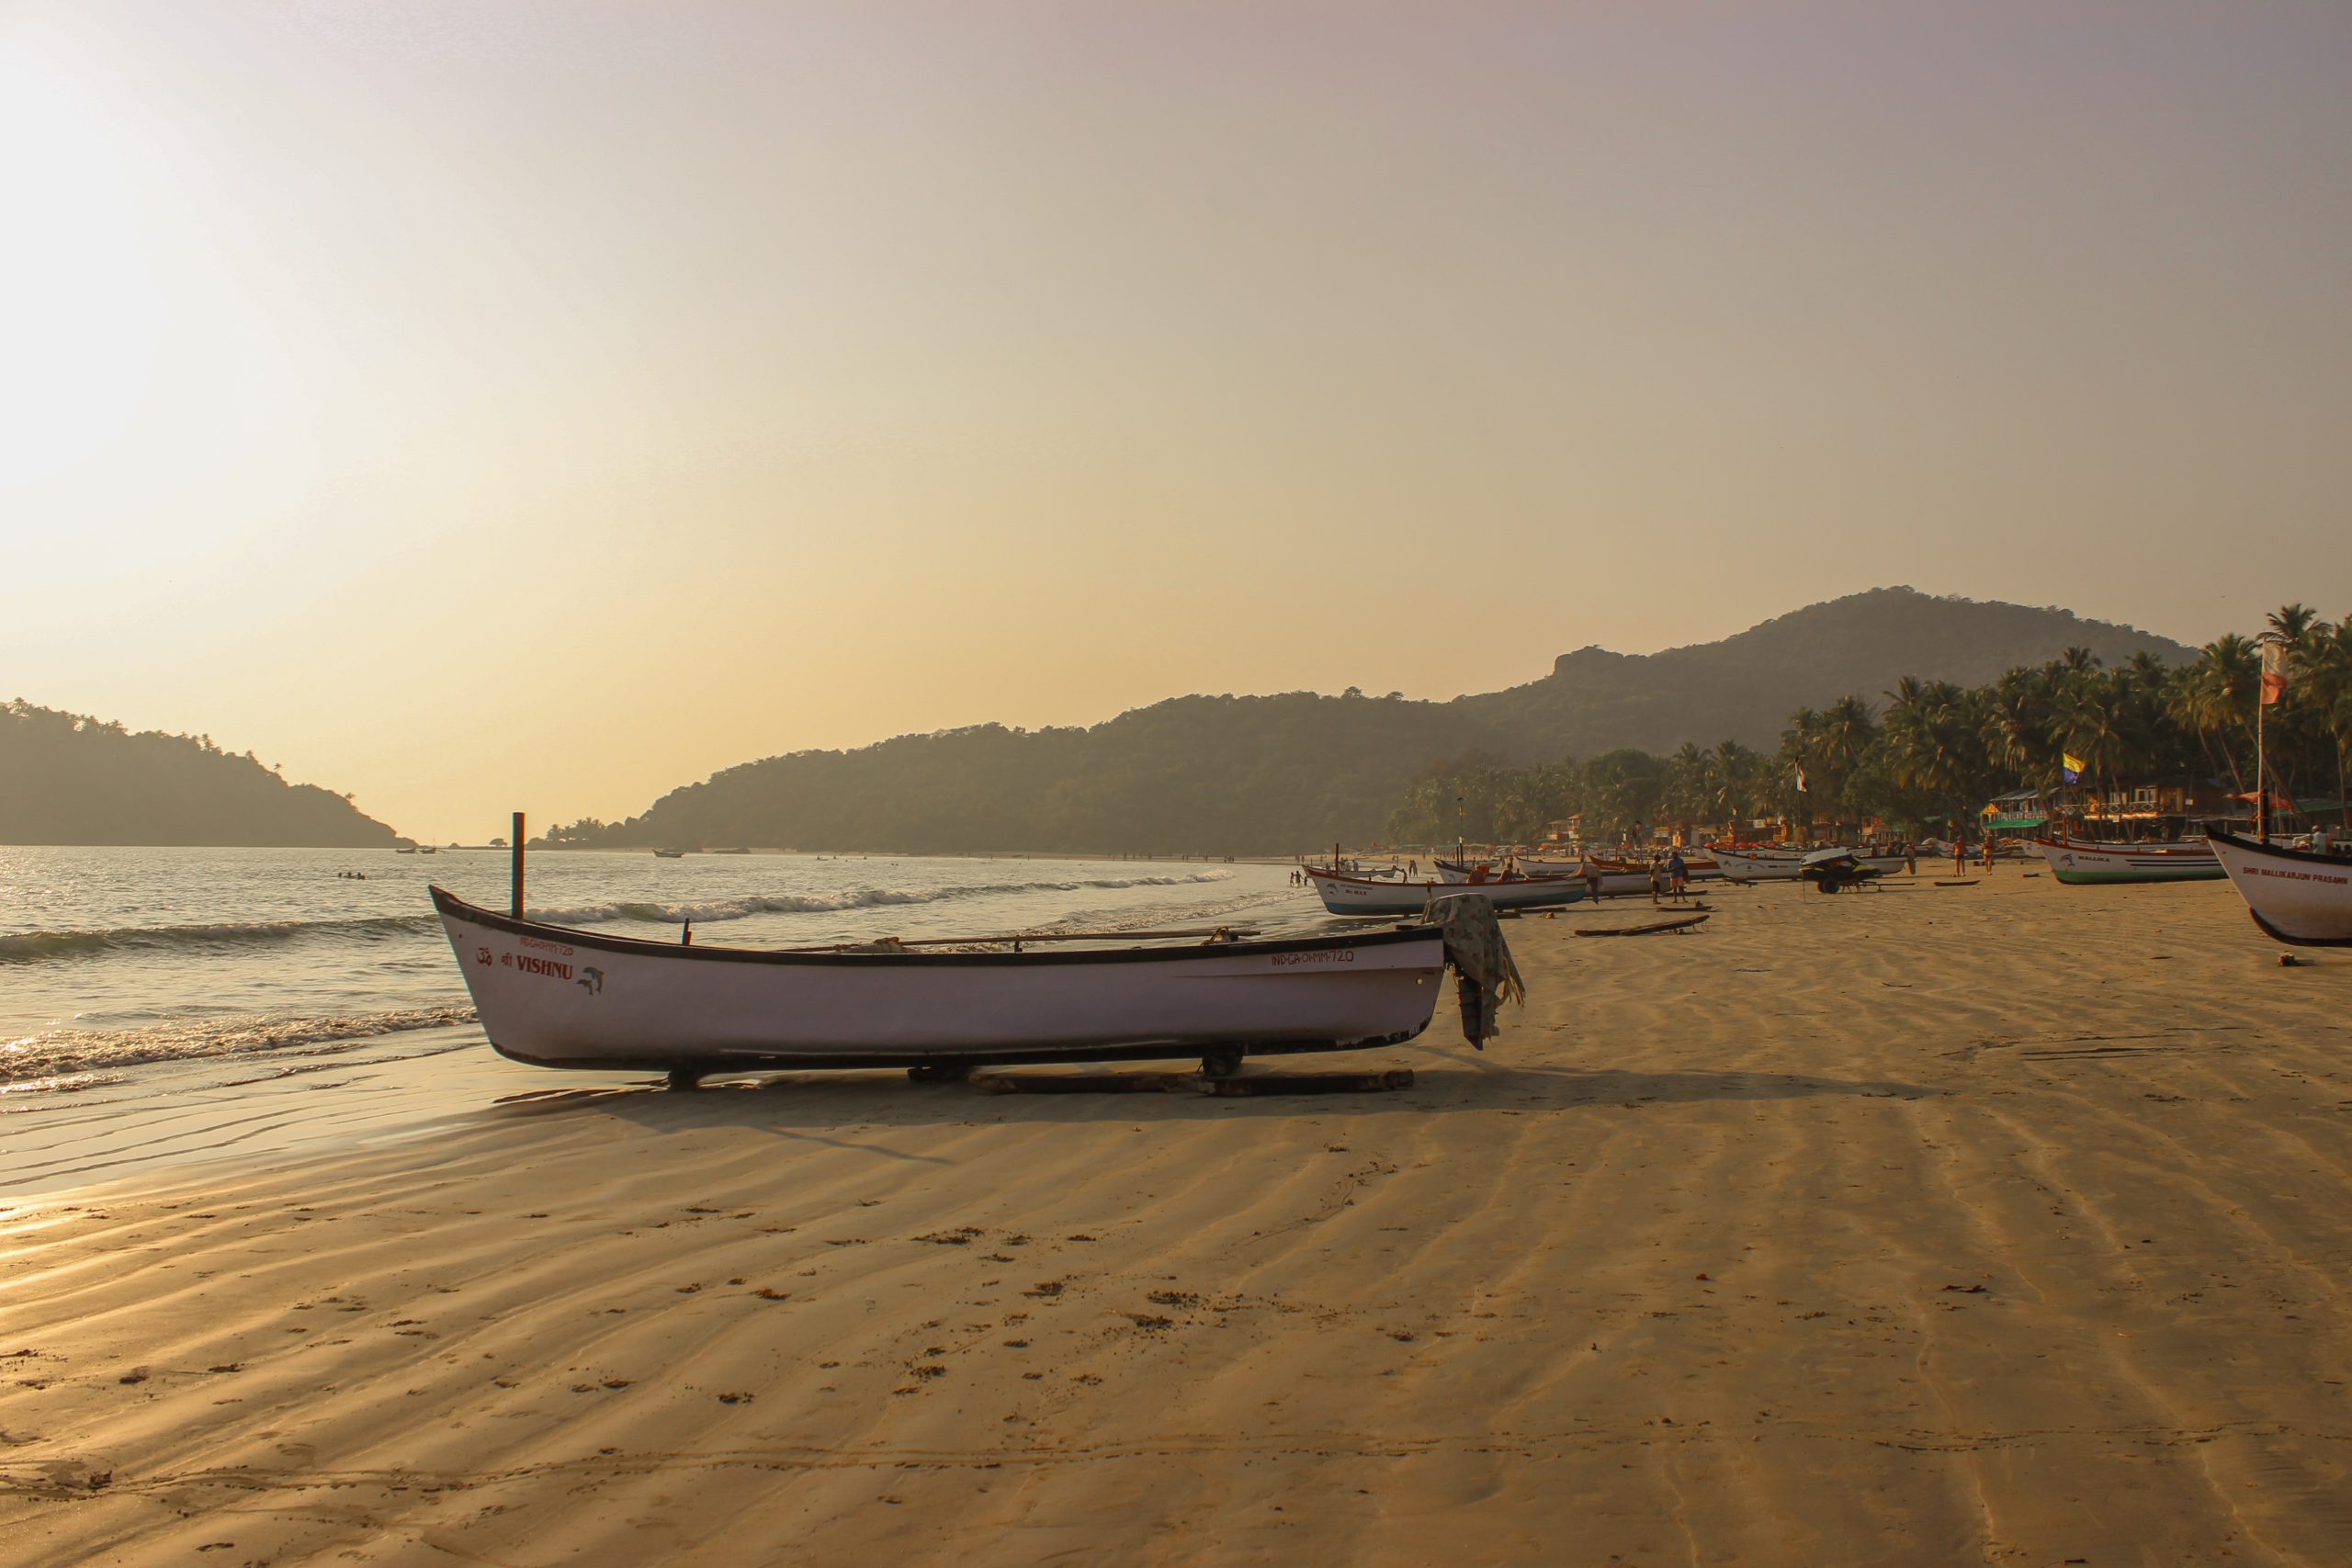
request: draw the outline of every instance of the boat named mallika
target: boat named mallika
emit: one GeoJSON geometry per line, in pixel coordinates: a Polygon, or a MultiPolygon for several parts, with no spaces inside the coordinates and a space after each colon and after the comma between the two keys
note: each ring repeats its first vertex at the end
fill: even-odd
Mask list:
{"type": "Polygon", "coordinates": [[[2132,842],[2089,840],[2068,836],[2033,840],[2057,882],[2069,886],[2218,880],[2225,874],[2210,843],[2204,840],[2132,842]]]}
{"type": "Polygon", "coordinates": [[[555,1067],[662,1071],[683,1086],[707,1075],[771,1069],[902,1067],[953,1077],[978,1066],[1200,1057],[1209,1076],[1229,1075],[1249,1055],[1362,1049],[1403,1043],[1429,1028],[1446,968],[1457,974],[1465,1035],[1477,1046],[1498,1032],[1495,1010],[1521,990],[1490,903],[1479,896],[1441,899],[1430,919],[1393,929],[1267,940],[1237,940],[1221,931],[1184,945],[1079,947],[1035,937],[949,946],[885,942],[823,949],[768,951],[661,942],[559,927],[475,907],[435,886],[431,893],[491,1044],[512,1060],[555,1067]]]}

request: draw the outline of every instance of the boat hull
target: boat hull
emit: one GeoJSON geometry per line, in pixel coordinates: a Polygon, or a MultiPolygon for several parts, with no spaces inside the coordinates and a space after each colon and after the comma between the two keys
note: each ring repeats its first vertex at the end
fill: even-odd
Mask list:
{"type": "Polygon", "coordinates": [[[549,1066],[707,1073],[766,1068],[986,1065],[1340,1050],[1396,1043],[1419,1035],[1430,1022],[1445,960],[1442,936],[1427,930],[1170,948],[965,953],[774,953],[654,942],[514,920],[433,889],[435,902],[492,1045],[515,1060],[549,1066]]]}
{"type": "Polygon", "coordinates": [[[2085,840],[2036,839],[2034,842],[2058,883],[2073,886],[2219,880],[2226,874],[2209,844],[2132,845],[2085,840]]]}
{"type": "Polygon", "coordinates": [[[2220,865],[2246,903],[2255,923],[2273,939],[2290,945],[2352,946],[2352,860],[2264,844],[2217,831],[2209,837],[2220,865]]]}
{"type": "MultiPolygon", "coordinates": [[[[1713,852],[1725,880],[1736,883],[1779,880],[1801,880],[1809,857],[1828,852],[1744,852],[1717,848],[1713,852]]],[[[1884,874],[1905,870],[1909,863],[1900,854],[1861,854],[1854,856],[1858,866],[1884,874]]]]}
{"type": "Polygon", "coordinates": [[[1431,896],[1443,897],[1473,893],[1487,897],[1498,909],[1564,906],[1583,899],[1589,891],[1583,882],[1566,879],[1532,879],[1479,883],[1380,881],[1337,875],[1309,867],[1305,872],[1329,913],[1345,916],[1419,917],[1425,909],[1431,896]]]}

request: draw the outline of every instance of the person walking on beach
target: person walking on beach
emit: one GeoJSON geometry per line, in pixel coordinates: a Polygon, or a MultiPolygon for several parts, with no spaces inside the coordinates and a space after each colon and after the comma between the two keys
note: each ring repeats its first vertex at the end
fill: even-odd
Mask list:
{"type": "Polygon", "coordinates": [[[1667,869],[1670,881],[1673,897],[1679,903],[1685,898],[1688,882],[1688,864],[1680,851],[1677,849],[1671,854],[1667,863],[1667,869]]]}
{"type": "Polygon", "coordinates": [[[1660,862],[1654,858],[1649,863],[1648,870],[1649,886],[1654,907],[1660,905],[1665,886],[1666,872],[1660,862]]]}

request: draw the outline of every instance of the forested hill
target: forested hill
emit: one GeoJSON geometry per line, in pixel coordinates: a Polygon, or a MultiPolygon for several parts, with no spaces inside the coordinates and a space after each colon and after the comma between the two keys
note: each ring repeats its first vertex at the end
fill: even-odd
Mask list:
{"type": "Polygon", "coordinates": [[[0,843],[376,847],[399,841],[393,829],[360,813],[348,798],[311,785],[289,784],[252,756],[226,753],[206,738],[128,732],[119,725],[17,702],[0,707],[0,843]]]}
{"type": "Polygon", "coordinates": [[[2054,610],[1930,596],[1895,587],[1798,610],[1721,642],[1634,657],[1591,649],[1561,657],[1550,676],[1521,687],[1441,703],[1360,695],[1190,696],[1168,700],[1093,727],[1026,732],[994,726],[895,739],[853,751],[806,751],[744,764],[671,793],[624,824],[579,823],[552,835],[560,841],[616,846],[752,846],[945,852],[970,850],[1272,853],[1375,839],[1408,781],[1431,761],[1476,750],[1512,761],[1548,761],[1628,746],[1664,750],[1685,741],[1770,745],[1791,711],[1857,692],[1874,702],[1904,675],[1971,682],[2083,648],[2109,664],[2145,651],[2174,663],[2192,651],[2161,637],[2054,610]]]}
{"type": "Polygon", "coordinates": [[[2014,668],[2038,665],[2079,647],[2110,668],[2145,652],[2173,666],[2194,658],[2194,649],[2134,628],[2082,618],[2066,610],[1927,595],[1908,588],[1885,588],[1808,606],[1720,641],[1631,657],[1591,647],[1559,657],[1550,676],[1525,685],[1458,700],[1487,725],[1544,759],[1628,747],[1665,752],[1685,742],[1770,746],[1792,710],[1855,693],[1874,703],[1904,675],[1968,686],[1984,683],[2014,668]]]}

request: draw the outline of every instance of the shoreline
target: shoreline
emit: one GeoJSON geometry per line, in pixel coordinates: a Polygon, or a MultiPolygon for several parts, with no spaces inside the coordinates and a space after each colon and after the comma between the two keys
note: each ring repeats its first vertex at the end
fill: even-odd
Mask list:
{"type": "MultiPolygon", "coordinates": [[[[298,1558],[972,1562],[1554,1560],[1828,1562],[2331,1562],[2352,1553],[2352,958],[2281,970],[2227,885],[2073,889],[2005,864],[1973,886],[1823,897],[1792,885],[1724,895],[1696,934],[1580,942],[1578,911],[1505,926],[1532,992],[1484,1055],[1461,1043],[1450,1002],[1412,1045],[1328,1059],[1419,1074],[1401,1094],[1232,1100],[1168,1094],[996,1096],[879,1073],[780,1076],[685,1094],[515,1066],[480,1050],[368,1064],[328,1094],[272,1082],[244,1132],[220,1100],[219,1161],[125,1167],[130,1179],[9,1201],[0,1515],[14,1562],[167,1562],[228,1540],[227,1562],[298,1558]]],[[[162,1109],[81,1127],[87,1147],[151,1145],[174,1125],[162,1109]]]]}

